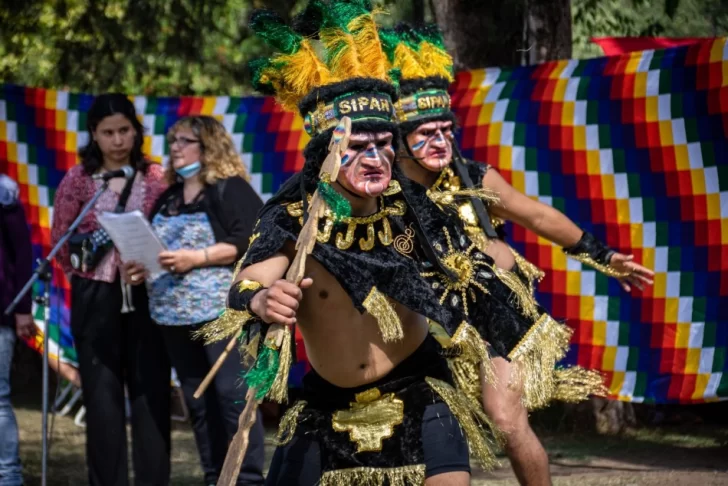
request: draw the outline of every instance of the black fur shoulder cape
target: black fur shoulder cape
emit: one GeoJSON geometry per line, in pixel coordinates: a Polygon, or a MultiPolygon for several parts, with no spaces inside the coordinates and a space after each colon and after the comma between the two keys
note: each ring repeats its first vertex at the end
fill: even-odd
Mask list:
{"type": "MultiPolygon", "coordinates": [[[[367,224],[357,224],[353,243],[346,251],[336,247],[336,234],[346,235],[347,223],[334,223],[329,240],[325,243],[317,242],[311,255],[331,273],[350,297],[358,311],[365,312],[364,303],[374,287],[387,297],[430,319],[450,327],[458,317],[440,305],[431,285],[420,276],[422,260],[421,253],[416,247],[412,256],[407,256],[398,252],[393,244],[384,246],[375,234],[375,245],[368,251],[360,248],[358,240],[367,238],[367,224]]],[[[267,202],[259,214],[259,220],[254,231],[255,238],[244,257],[243,266],[248,266],[270,258],[282,249],[286,241],[295,242],[301,229],[299,218],[289,213],[289,205],[302,202],[300,187],[310,186],[301,182],[302,174],[296,174],[289,179],[276,196],[267,202]]],[[[393,239],[407,231],[406,216],[388,216],[393,239]]],[[[403,195],[399,193],[384,198],[384,207],[391,207],[397,201],[405,203],[403,195]]],[[[381,221],[374,224],[376,233],[382,230],[381,221]]],[[[324,221],[320,221],[319,232],[324,230],[324,221]]],[[[406,205],[408,214],[411,209],[406,205]]]]}

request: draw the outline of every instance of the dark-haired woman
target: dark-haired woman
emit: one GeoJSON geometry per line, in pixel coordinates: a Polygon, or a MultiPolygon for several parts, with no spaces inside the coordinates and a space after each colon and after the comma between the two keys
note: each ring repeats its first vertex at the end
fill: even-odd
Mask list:
{"type": "Polygon", "coordinates": [[[114,178],[57,258],[71,282],[71,327],[78,355],[86,417],[87,460],[90,485],[128,485],[128,475],[125,403],[125,384],[131,407],[134,476],[136,485],[165,485],[169,483],[170,463],[170,367],[159,329],[150,318],[147,293],[144,286],[131,287],[120,282],[120,257],[97,222],[97,215],[103,212],[140,210],[148,216],[154,203],[165,188],[162,167],[149,162],[142,153],[143,128],[137,118],[134,106],[126,96],[119,94],[103,94],[95,99],[89,111],[87,124],[90,141],[79,153],[82,164],[71,168],[61,182],[56,193],[51,235],[55,244],[102,184],[93,175],[130,166],[136,171],[133,179],[114,178]]]}

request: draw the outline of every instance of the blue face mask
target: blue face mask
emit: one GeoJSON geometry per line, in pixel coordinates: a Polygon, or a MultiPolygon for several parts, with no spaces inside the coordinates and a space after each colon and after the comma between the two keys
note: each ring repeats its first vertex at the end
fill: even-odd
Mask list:
{"type": "Polygon", "coordinates": [[[175,169],[175,171],[181,178],[188,179],[195,176],[199,174],[202,166],[200,161],[198,161],[183,167],[175,169]]]}

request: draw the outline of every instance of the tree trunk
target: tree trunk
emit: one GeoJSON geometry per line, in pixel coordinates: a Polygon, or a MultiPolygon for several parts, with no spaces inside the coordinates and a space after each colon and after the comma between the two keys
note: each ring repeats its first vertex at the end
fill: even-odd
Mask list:
{"type": "Polygon", "coordinates": [[[412,0],[412,21],[415,25],[424,24],[425,20],[425,4],[424,0],[412,0]]]}
{"type": "Polygon", "coordinates": [[[444,35],[445,42],[453,58],[456,70],[476,69],[491,66],[511,66],[554,59],[571,58],[571,17],[569,0],[437,0],[432,2],[435,18],[444,35]]]}
{"type": "Polygon", "coordinates": [[[560,431],[577,432],[592,432],[609,435],[617,435],[632,427],[637,426],[637,419],[634,407],[631,403],[596,397],[592,397],[587,401],[576,404],[562,404],[563,411],[557,427],[560,431]]]}
{"type": "Polygon", "coordinates": [[[483,0],[479,1],[463,0],[437,0],[432,2],[437,23],[443,32],[445,43],[454,61],[455,70],[466,70],[492,66],[520,65],[520,49],[522,44],[523,4],[522,0],[483,0]]]}
{"type": "Polygon", "coordinates": [[[535,64],[550,60],[563,59],[570,59],[572,55],[572,28],[571,21],[570,0],[527,0],[528,12],[528,25],[527,40],[528,64],[535,64]]]}

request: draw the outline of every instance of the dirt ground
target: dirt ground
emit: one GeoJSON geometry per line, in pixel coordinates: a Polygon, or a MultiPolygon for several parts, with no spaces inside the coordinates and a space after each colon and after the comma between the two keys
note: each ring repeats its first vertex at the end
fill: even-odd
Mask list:
{"type": "MultiPolygon", "coordinates": [[[[619,437],[565,434],[540,434],[549,453],[555,486],[628,485],[728,485],[728,428],[700,425],[634,431],[619,437]]],[[[69,417],[55,417],[49,463],[49,485],[53,486],[86,484],[84,453],[84,429],[77,427],[69,417]]],[[[40,485],[41,427],[41,416],[38,403],[21,403],[16,408],[21,433],[21,453],[28,486],[40,485]]],[[[203,485],[191,429],[185,423],[175,423],[173,436],[172,484],[176,486],[203,485]]],[[[489,474],[474,468],[472,485],[479,486],[488,484],[517,485],[507,460],[503,457],[501,467],[489,474]]],[[[273,430],[269,429],[266,440],[268,461],[273,450],[273,430]]]]}

